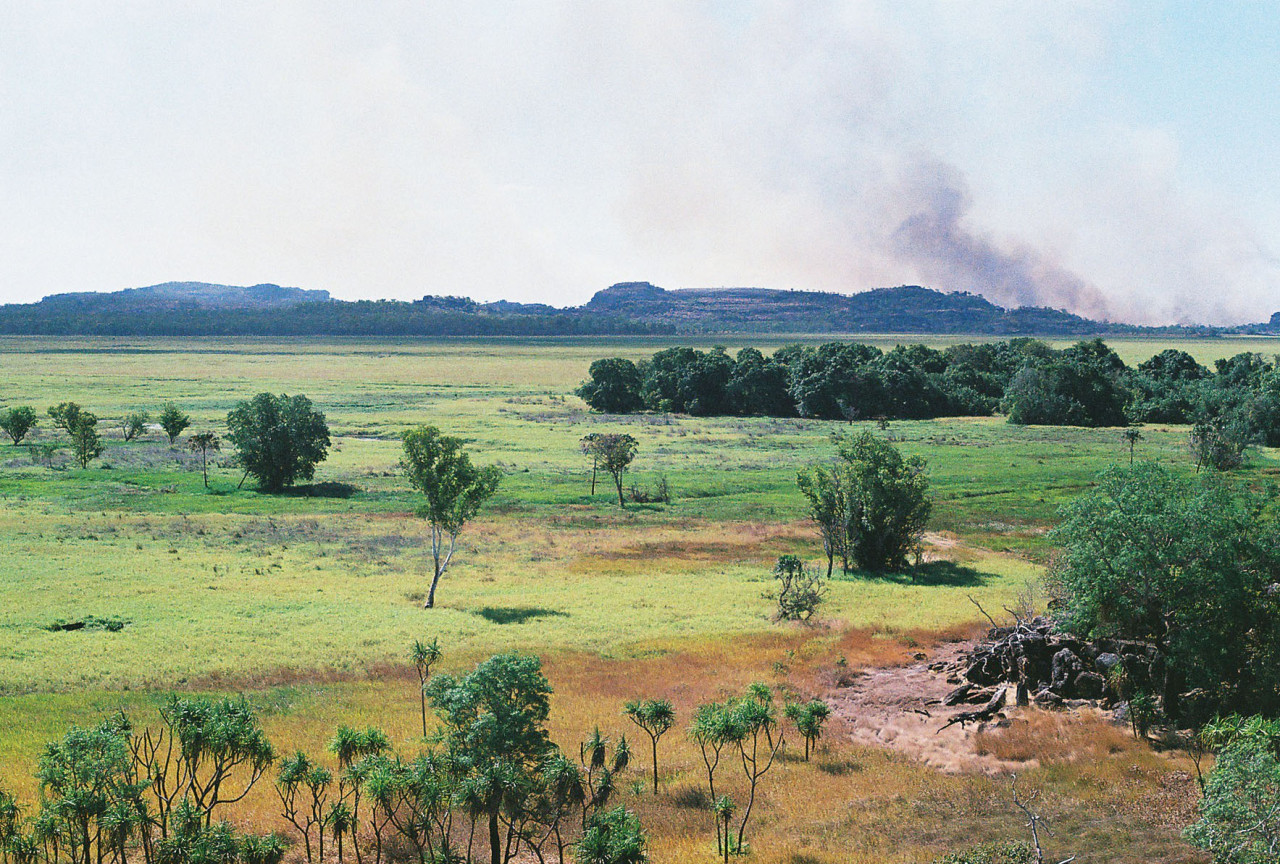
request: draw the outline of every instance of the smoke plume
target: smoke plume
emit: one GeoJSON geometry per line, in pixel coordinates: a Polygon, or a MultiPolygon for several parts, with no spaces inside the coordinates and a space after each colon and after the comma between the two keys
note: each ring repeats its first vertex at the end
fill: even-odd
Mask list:
{"type": "Polygon", "coordinates": [[[970,230],[962,223],[972,204],[970,192],[955,170],[944,166],[932,166],[927,206],[904,219],[891,236],[894,251],[921,273],[928,284],[941,289],[972,291],[1006,307],[1043,306],[1064,309],[1098,320],[1106,320],[1111,312],[1101,291],[1031,247],[1018,243],[1001,245],[970,230]]]}

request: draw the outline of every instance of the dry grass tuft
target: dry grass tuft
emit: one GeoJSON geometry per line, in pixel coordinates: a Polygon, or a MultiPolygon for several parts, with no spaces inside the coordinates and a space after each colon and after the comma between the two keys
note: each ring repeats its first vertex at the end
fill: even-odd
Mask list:
{"type": "Polygon", "coordinates": [[[1001,760],[1013,762],[1037,762],[1043,765],[1096,761],[1147,750],[1146,746],[1135,740],[1127,728],[1118,726],[1093,710],[1070,713],[1030,709],[1016,714],[1003,728],[988,727],[974,734],[974,747],[980,755],[991,755],[1001,760]]]}

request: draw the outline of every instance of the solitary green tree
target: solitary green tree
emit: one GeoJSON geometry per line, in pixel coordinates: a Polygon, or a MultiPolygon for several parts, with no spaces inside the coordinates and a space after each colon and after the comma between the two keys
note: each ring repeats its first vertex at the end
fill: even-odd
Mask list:
{"type": "Polygon", "coordinates": [[[326,458],[330,442],[329,430],[323,413],[318,412],[306,396],[276,395],[264,392],[256,395],[252,400],[241,403],[227,415],[228,439],[236,449],[237,459],[245,470],[245,476],[253,475],[264,492],[278,492],[302,479],[309,480],[314,476],[315,466],[326,458]]]}
{"type": "Polygon", "coordinates": [[[1142,432],[1133,426],[1122,431],[1122,437],[1127,445],[1129,452],[1129,463],[1131,467],[1134,462],[1136,445],[1143,437],[1142,432]]]}
{"type": "Polygon", "coordinates": [[[819,699],[804,703],[791,703],[786,706],[785,713],[805,742],[804,760],[809,761],[811,752],[822,735],[825,722],[831,714],[831,708],[819,699]]]}
{"type": "Polygon", "coordinates": [[[811,515],[819,525],[830,562],[833,554],[840,553],[848,570],[850,558],[859,567],[876,572],[906,566],[908,553],[917,546],[932,509],[924,460],[919,457],[905,457],[897,448],[868,431],[851,438],[837,437],[837,461],[830,469],[816,466],[798,475],[798,486],[809,502],[811,515]]]}
{"type": "Polygon", "coordinates": [[[33,408],[26,406],[19,406],[6,409],[0,413],[0,430],[10,437],[14,445],[18,445],[37,424],[37,416],[33,408]]]}
{"type": "Polygon", "coordinates": [[[638,449],[638,443],[633,436],[623,433],[597,433],[583,440],[583,448],[593,459],[593,465],[603,469],[613,478],[620,507],[626,507],[623,492],[623,476],[635,457],[638,449]]]}
{"type": "Polygon", "coordinates": [[[434,426],[421,426],[404,434],[402,467],[410,484],[426,498],[417,515],[426,519],[430,527],[433,575],[424,608],[433,608],[438,584],[452,560],[458,535],[496,490],[501,478],[501,471],[495,466],[480,468],[473,465],[468,454],[463,450],[463,439],[443,435],[434,426]]]}
{"type": "Polygon", "coordinates": [[[191,423],[190,417],[185,413],[173,402],[165,403],[159,416],[159,424],[165,432],[171,446],[175,443],[178,437],[191,423]]]}
{"type": "Polygon", "coordinates": [[[199,453],[201,457],[203,482],[206,489],[208,488],[207,465],[207,457],[210,452],[218,452],[221,448],[220,440],[215,433],[207,431],[190,436],[189,446],[192,451],[199,453]]]}
{"type": "Polygon", "coordinates": [[[624,707],[624,714],[650,737],[653,769],[653,788],[655,795],[658,791],[658,740],[675,725],[676,714],[670,701],[663,699],[648,699],[628,701],[624,707]]]}
{"type": "Polygon", "coordinates": [[[419,692],[421,712],[422,732],[424,738],[427,734],[426,687],[433,665],[440,659],[442,652],[438,643],[438,638],[433,637],[430,642],[414,641],[409,654],[414,665],[420,682],[419,692]]]}
{"type": "Polygon", "coordinates": [[[150,418],[148,413],[144,411],[136,411],[126,414],[121,421],[122,437],[127,443],[142,435],[150,418]]]}
{"type": "Polygon", "coordinates": [[[826,586],[819,570],[807,570],[797,555],[782,555],[777,560],[773,574],[778,584],[777,605],[779,620],[808,621],[817,611],[826,595],[826,586]]]}
{"type": "Polygon", "coordinates": [[[97,431],[98,419],[92,412],[80,411],[75,414],[74,419],[70,420],[67,430],[71,440],[71,447],[73,455],[82,468],[87,468],[88,463],[102,454],[104,448],[100,436],[97,431]]]}

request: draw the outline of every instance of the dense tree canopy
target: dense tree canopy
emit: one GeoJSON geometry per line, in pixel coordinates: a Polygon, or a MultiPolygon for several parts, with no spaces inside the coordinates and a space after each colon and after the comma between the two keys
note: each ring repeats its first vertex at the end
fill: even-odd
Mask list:
{"type": "Polygon", "coordinates": [[[866,431],[852,438],[837,438],[838,457],[830,467],[816,465],[798,474],[797,483],[809,504],[811,518],[818,524],[828,557],[828,574],[834,557],[841,557],[846,572],[853,565],[876,572],[905,566],[910,552],[917,547],[932,507],[923,458],[904,456],[896,447],[866,431]]]}
{"type": "Polygon", "coordinates": [[[1051,574],[1066,628],[1081,635],[1148,640],[1157,646],[1167,671],[1162,681],[1153,682],[1170,714],[1178,716],[1180,694],[1194,688],[1208,695],[1209,705],[1251,710],[1280,711],[1280,678],[1274,673],[1280,658],[1280,538],[1265,495],[1234,488],[1219,475],[1181,476],[1160,465],[1139,463],[1131,468],[1109,468],[1096,489],[1065,509],[1063,521],[1052,535],[1062,549],[1051,574]]]}
{"type": "Polygon", "coordinates": [[[315,465],[326,458],[330,442],[329,430],[323,414],[315,409],[307,396],[264,393],[257,394],[251,401],[242,402],[227,415],[228,439],[235,447],[238,461],[248,475],[255,476],[262,491],[278,492],[302,479],[309,480],[314,476],[315,465]]]}
{"type": "Polygon", "coordinates": [[[640,395],[642,378],[635,363],[626,358],[604,358],[593,362],[590,367],[589,378],[578,390],[578,394],[597,410],[607,413],[631,413],[644,407],[640,395]]]}
{"type": "Polygon", "coordinates": [[[28,406],[15,406],[0,411],[0,428],[12,441],[15,445],[19,444],[37,424],[38,420],[35,410],[28,406]]]}

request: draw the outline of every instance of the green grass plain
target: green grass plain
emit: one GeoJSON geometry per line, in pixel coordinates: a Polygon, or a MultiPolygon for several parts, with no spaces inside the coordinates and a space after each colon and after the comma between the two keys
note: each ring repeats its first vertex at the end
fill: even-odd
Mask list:
{"type": "MultiPolygon", "coordinates": [[[[456,665],[511,646],[562,658],[565,669],[594,664],[661,664],[664,657],[721,657],[720,666],[762,670],[781,628],[769,619],[769,569],[777,554],[820,555],[793,482],[797,469],[833,454],[830,437],[851,424],[801,420],[592,415],[572,393],[593,358],[616,355],[640,357],[672,344],[776,347],[799,338],[758,339],[460,340],[434,342],[0,339],[0,403],[11,405],[77,401],[103,418],[108,450],[89,470],[35,465],[25,448],[0,444],[0,781],[32,792],[25,780],[44,740],[120,704],[145,711],[166,688],[249,689],[295,737],[318,736],[317,718],[338,719],[338,706],[377,716],[381,677],[399,688],[405,647],[414,638],[439,636],[456,665]],[[221,429],[233,404],[262,390],[306,394],[328,416],[335,448],[317,472],[314,494],[268,496],[236,487],[241,476],[221,453],[205,491],[193,456],[158,439],[124,443],[114,427],[121,414],[174,400],[193,416],[192,431],[221,429]],[[467,532],[434,611],[419,609],[429,558],[412,493],[397,472],[400,433],[422,422],[465,437],[479,462],[497,462],[507,473],[498,497],[467,532]],[[592,498],[578,439],[601,429],[629,430],[641,443],[630,481],[645,487],[666,476],[676,496],[670,504],[617,507],[604,483],[592,498]],[[123,621],[124,629],[53,632],[48,625],[93,617],[123,621]]],[[[936,502],[932,530],[942,562],[913,577],[842,577],[833,583],[822,629],[784,634],[805,657],[830,658],[854,631],[901,650],[932,633],[972,625],[976,614],[968,595],[998,610],[1039,575],[1050,551],[1045,536],[1059,507],[1085,489],[1106,465],[1129,458],[1118,429],[1013,428],[997,417],[892,423],[886,434],[928,460],[936,502]]],[[[1185,427],[1145,427],[1136,455],[1189,467],[1185,427]]],[[[1245,350],[1280,353],[1280,339],[1179,341],[1204,363],[1245,350]]],[[[1138,362],[1169,344],[1150,340],[1112,340],[1126,362],[1138,362]]],[[[1247,471],[1256,478],[1280,473],[1280,457],[1261,450],[1247,471]]],[[[941,345],[965,339],[859,338],[886,347],[909,340],[941,345]]],[[[569,687],[563,708],[586,721],[588,708],[569,687]]],[[[36,437],[55,439],[45,418],[36,437]]]]}

